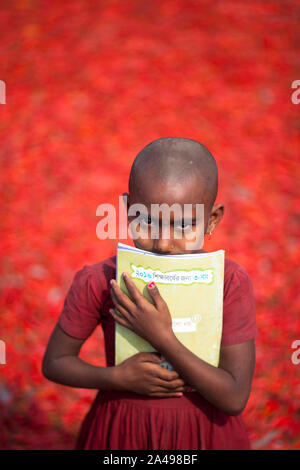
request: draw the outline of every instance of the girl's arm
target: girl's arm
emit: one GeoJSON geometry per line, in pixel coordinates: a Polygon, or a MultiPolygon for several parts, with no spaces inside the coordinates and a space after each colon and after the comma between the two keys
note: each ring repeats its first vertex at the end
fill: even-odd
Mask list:
{"type": "Polygon", "coordinates": [[[42,363],[42,373],[48,379],[57,383],[73,387],[106,390],[126,390],[155,397],[176,397],[180,396],[184,390],[184,383],[175,371],[169,371],[160,366],[161,359],[156,355],[149,353],[141,353],[136,355],[117,366],[111,367],[102,367],[89,364],[78,357],[81,348],[85,340],[75,338],[68,335],[61,328],[58,323],[52,332],[42,363]]]}
{"type": "Polygon", "coordinates": [[[207,363],[196,356],[183,345],[174,335],[158,338],[157,350],[159,350],[172,365],[182,378],[194,388],[206,399],[219,409],[230,415],[237,415],[241,413],[246,406],[250,392],[255,363],[255,347],[254,340],[250,340],[242,343],[222,347],[220,354],[220,362],[218,368],[207,363]]]}
{"type": "Polygon", "coordinates": [[[98,389],[110,389],[113,385],[113,380],[110,368],[100,367],[89,364],[78,357],[81,348],[85,340],[78,339],[70,336],[65,333],[57,323],[50,337],[46,351],[42,363],[42,372],[45,377],[50,380],[63,385],[67,385],[72,387],[98,389]]]}
{"type": "Polygon", "coordinates": [[[183,379],[200,393],[206,399],[221,410],[231,415],[239,415],[245,407],[249,396],[255,363],[255,346],[253,340],[221,348],[219,367],[215,367],[200,359],[185,347],[176,337],[172,329],[172,320],[166,303],[160,295],[157,287],[147,289],[154,302],[153,305],[145,299],[136,287],[131,279],[125,274],[124,279],[131,298],[125,295],[114,280],[111,281],[112,289],[112,298],[117,309],[121,313],[122,317],[111,311],[112,316],[121,324],[134,331],[145,339],[171,363],[174,368],[183,379]]]}

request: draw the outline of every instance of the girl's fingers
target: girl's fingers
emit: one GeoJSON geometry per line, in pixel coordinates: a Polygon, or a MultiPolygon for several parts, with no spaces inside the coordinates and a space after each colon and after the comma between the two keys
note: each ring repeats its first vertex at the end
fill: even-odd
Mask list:
{"type": "Polygon", "coordinates": [[[134,302],[122,291],[114,279],[111,282],[111,287],[112,287],[111,291],[118,303],[123,306],[123,307],[129,311],[134,311],[132,310],[136,307],[135,306],[134,302]]]}
{"type": "Polygon", "coordinates": [[[162,308],[162,307],[165,303],[164,299],[162,298],[158,289],[154,282],[152,282],[146,287],[148,287],[148,291],[153,301],[156,308],[158,309],[162,308]]]}
{"type": "Polygon", "coordinates": [[[157,364],[159,364],[161,361],[160,354],[158,353],[152,352],[154,353],[146,352],[141,352],[136,354],[138,357],[139,355],[139,360],[145,362],[151,362],[157,364]]]}
{"type": "Polygon", "coordinates": [[[161,379],[165,381],[173,381],[174,379],[178,379],[179,376],[177,372],[173,370],[173,371],[168,370],[161,366],[159,366],[159,370],[157,367],[155,372],[158,379],[161,379]]]}
{"type": "Polygon", "coordinates": [[[123,273],[122,276],[125,283],[128,291],[131,296],[136,304],[142,299],[144,298],[134,283],[130,277],[127,273],[123,273]]]}
{"type": "Polygon", "coordinates": [[[166,397],[181,397],[183,394],[184,390],[172,391],[167,392],[161,388],[150,393],[150,396],[163,398],[166,397]]]}
{"type": "MultiPolygon", "coordinates": [[[[109,311],[116,322],[117,322],[121,325],[130,329],[132,329],[131,326],[131,325],[127,319],[123,317],[122,317],[112,309],[109,310],[109,311]]],[[[123,313],[121,312],[120,312],[121,314],[123,313]]]]}
{"type": "Polygon", "coordinates": [[[158,380],[154,383],[159,387],[162,387],[166,392],[166,390],[175,391],[179,391],[175,389],[180,389],[180,391],[183,391],[185,387],[185,385],[183,381],[181,379],[175,380],[171,382],[167,382],[160,379],[156,379],[158,380]]]}
{"type": "Polygon", "coordinates": [[[115,306],[120,312],[123,315],[127,318],[130,316],[130,307],[129,302],[134,305],[128,298],[127,296],[126,296],[129,301],[128,302],[121,300],[120,302],[120,299],[116,293],[117,292],[113,289],[111,289],[111,297],[113,302],[115,306]]]}

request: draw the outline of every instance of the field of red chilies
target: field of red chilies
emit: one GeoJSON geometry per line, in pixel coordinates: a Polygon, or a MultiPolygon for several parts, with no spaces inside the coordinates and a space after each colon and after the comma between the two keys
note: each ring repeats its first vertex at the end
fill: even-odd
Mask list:
{"type": "MultiPolygon", "coordinates": [[[[6,104],[0,104],[0,188],[1,196],[0,339],[5,348],[6,363],[0,366],[0,449],[72,449],[81,422],[96,394],[95,390],[75,389],[50,382],[41,374],[41,362],[49,336],[58,318],[67,291],[77,270],[114,254],[117,240],[99,240],[96,235],[96,208],[103,202],[118,204],[118,198],[127,187],[130,166],[140,149],[156,138],[174,136],[199,140],[211,150],[219,165],[220,185],[217,201],[225,204],[225,217],[204,248],[209,251],[223,248],[227,256],[246,268],[252,279],[255,293],[259,334],[256,341],[257,359],[252,392],[243,416],[250,433],[253,449],[300,449],[300,393],[299,366],[292,361],[292,343],[300,338],[299,312],[300,306],[300,227],[299,156],[300,106],[292,102],[292,82],[300,78],[299,45],[299,3],[256,0],[218,2],[190,0],[140,1],[136,0],[97,2],[78,0],[62,2],[58,0],[15,0],[2,3],[0,13],[1,44],[0,77],[6,84],[6,104]]],[[[105,365],[102,331],[100,326],[83,346],[81,357],[92,364],[105,365]]]]}

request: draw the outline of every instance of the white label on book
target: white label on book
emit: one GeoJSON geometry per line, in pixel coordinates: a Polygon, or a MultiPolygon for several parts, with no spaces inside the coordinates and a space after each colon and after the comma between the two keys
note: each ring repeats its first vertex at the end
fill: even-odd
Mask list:
{"type": "Polygon", "coordinates": [[[178,318],[172,319],[172,329],[174,333],[177,332],[195,332],[197,328],[197,323],[193,321],[192,320],[192,319],[188,317],[186,318],[178,318]]]}
{"type": "Polygon", "coordinates": [[[166,272],[162,272],[158,270],[153,270],[150,268],[145,268],[141,266],[136,266],[131,263],[131,267],[132,273],[130,274],[132,278],[140,279],[147,283],[153,281],[158,283],[169,284],[179,284],[183,285],[200,284],[212,284],[214,280],[213,268],[201,269],[181,270],[177,270],[166,272]]]}

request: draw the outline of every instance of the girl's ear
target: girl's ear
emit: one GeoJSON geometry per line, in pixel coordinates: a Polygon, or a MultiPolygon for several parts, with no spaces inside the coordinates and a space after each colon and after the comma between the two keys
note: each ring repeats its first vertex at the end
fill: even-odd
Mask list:
{"type": "Polygon", "coordinates": [[[208,223],[207,233],[210,233],[214,231],[216,227],[219,223],[223,217],[224,213],[225,207],[223,203],[219,203],[219,204],[213,206],[210,216],[209,225],[208,223]]]}
{"type": "Polygon", "coordinates": [[[220,203],[215,206],[214,207],[214,212],[216,219],[216,224],[218,224],[221,220],[223,218],[225,207],[223,203],[220,203]]]}

